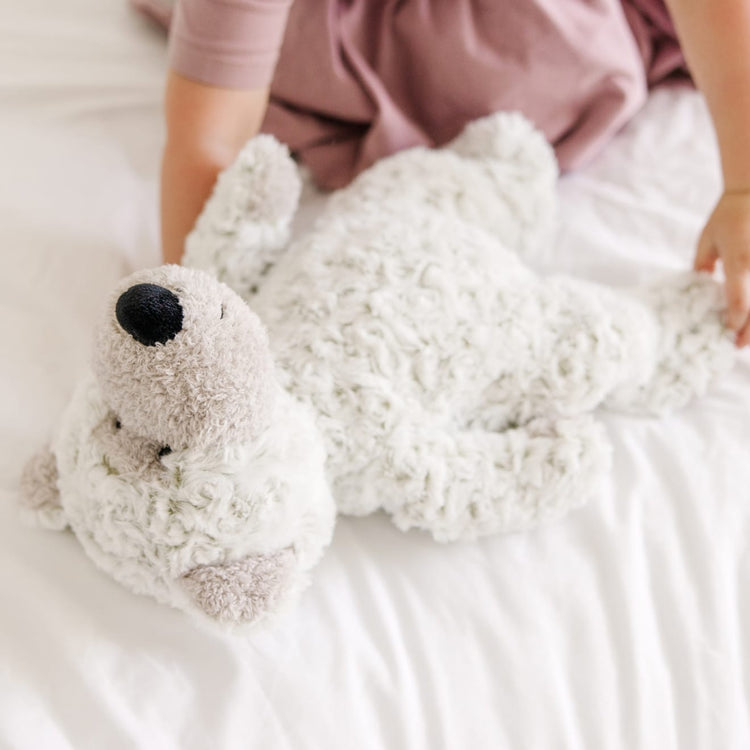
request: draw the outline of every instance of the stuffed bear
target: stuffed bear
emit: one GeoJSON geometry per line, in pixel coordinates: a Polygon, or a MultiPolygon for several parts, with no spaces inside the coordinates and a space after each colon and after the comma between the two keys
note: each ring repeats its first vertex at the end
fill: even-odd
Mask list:
{"type": "Polygon", "coordinates": [[[310,410],[281,388],[274,374],[266,333],[258,318],[234,292],[202,272],[174,265],[137,273],[121,282],[111,297],[96,331],[92,372],[78,388],[62,419],[51,447],[35,456],[24,471],[22,485],[27,513],[42,525],[58,530],[70,526],[94,563],[130,589],[230,627],[261,622],[293,601],[333,535],[335,508],[326,475],[324,445],[310,410]]]}
{"type": "Polygon", "coordinates": [[[624,292],[564,277],[541,278],[522,263],[523,254],[553,239],[556,171],[552,150],[520,115],[498,114],[473,123],[445,149],[412,149],[383,160],[330,198],[315,226],[289,243],[301,179],[286,149],[269,136],[255,137],[224,172],[186,244],[185,268],[169,266],[128,277],[114,292],[98,329],[92,376],[82,384],[63,418],[52,448],[32,460],[23,479],[28,506],[37,519],[51,527],[71,526],[94,561],[131,589],[228,624],[258,622],[292,600],[332,535],[335,512],[363,515],[384,508],[400,529],[421,528],[442,541],[527,529],[584,503],[610,464],[610,443],[593,413],[600,405],[643,413],[661,413],[685,403],[733,362],[734,348],[720,321],[721,289],[708,277],[687,273],[624,292]]]}
{"type": "Polygon", "coordinates": [[[314,411],[326,444],[328,473],[339,512],[360,515],[384,508],[400,529],[421,528],[443,541],[529,528],[585,502],[610,464],[610,444],[593,411],[599,406],[655,415],[681,406],[732,365],[735,350],[721,322],[722,290],[710,277],[683,273],[639,289],[620,291],[565,277],[541,278],[522,263],[523,255],[553,238],[557,170],[553,152],[540,133],[517,113],[499,113],[472,123],[445,149],[410,149],[380,161],[331,198],[313,228],[289,244],[290,229],[300,191],[299,174],[286,149],[267,135],[253,139],[221,178],[186,244],[186,264],[210,271],[241,294],[267,327],[282,387],[314,411]]]}

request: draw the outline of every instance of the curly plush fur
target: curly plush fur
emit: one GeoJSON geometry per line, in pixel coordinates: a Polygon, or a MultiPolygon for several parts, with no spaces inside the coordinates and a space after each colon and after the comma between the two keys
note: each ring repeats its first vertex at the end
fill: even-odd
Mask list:
{"type": "Polygon", "coordinates": [[[653,414],[681,406],[733,363],[733,347],[720,322],[721,294],[715,281],[690,273],[626,293],[566,278],[540,278],[521,263],[523,253],[550,239],[554,222],[556,165],[549,145],[520,115],[498,114],[473,123],[445,150],[412,149],[381,161],[333,197],[312,231],[284,249],[278,211],[267,219],[255,207],[232,202],[255,194],[259,163],[274,163],[280,192],[288,196],[300,192],[286,150],[268,136],[252,141],[207,205],[198,230],[188,239],[186,263],[212,271],[242,294],[267,326],[281,384],[314,410],[326,442],[329,472],[339,510],[358,515],[385,508],[400,528],[420,527],[442,541],[527,528],[584,503],[609,465],[609,442],[592,414],[598,405],[653,414]],[[264,257],[264,269],[236,274],[225,259],[228,246],[236,260],[264,257]],[[272,247],[254,239],[274,229],[272,247]],[[214,217],[232,215],[237,221],[214,226],[214,217]]]}
{"type": "Polygon", "coordinates": [[[732,364],[734,348],[720,321],[721,291],[710,278],[687,273],[626,293],[563,277],[541,278],[522,264],[521,254],[552,237],[556,168],[551,149],[522,117],[503,113],[474,123],[445,150],[413,149],[384,160],[334,196],[312,231],[286,247],[301,183],[287,151],[270,137],[256,137],[223,175],[187,243],[186,263],[212,272],[244,296],[254,311],[226,286],[200,271],[171,266],[135,274],[116,289],[98,330],[93,372],[70,403],[52,447],[30,463],[24,478],[28,512],[53,529],[69,523],[94,561],[131,589],[226,624],[258,622],[291,601],[332,535],[335,510],[358,515],[385,508],[400,528],[424,528],[441,541],[526,529],[584,503],[609,465],[611,446],[593,411],[599,406],[656,414],[682,405],[732,364]]]}

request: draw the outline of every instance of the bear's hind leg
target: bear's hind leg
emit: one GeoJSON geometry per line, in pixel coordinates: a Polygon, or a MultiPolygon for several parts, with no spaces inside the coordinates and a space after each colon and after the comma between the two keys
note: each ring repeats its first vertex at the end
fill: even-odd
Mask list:
{"type": "Polygon", "coordinates": [[[498,433],[479,430],[448,431],[423,423],[413,423],[399,427],[390,438],[381,465],[368,473],[369,490],[382,497],[382,505],[400,529],[420,528],[428,531],[439,541],[470,539],[493,533],[521,531],[562,515],[586,501],[609,466],[610,447],[603,428],[589,416],[556,420],[536,419],[521,427],[498,433]]]}
{"type": "Polygon", "coordinates": [[[722,312],[724,304],[721,286],[708,275],[690,272],[636,290],[635,295],[651,309],[657,323],[656,362],[652,375],[645,383],[622,387],[612,393],[605,403],[606,407],[616,411],[654,415],[659,415],[682,407],[692,398],[705,392],[711,381],[732,367],[736,352],[730,335],[722,324],[722,312]]]}

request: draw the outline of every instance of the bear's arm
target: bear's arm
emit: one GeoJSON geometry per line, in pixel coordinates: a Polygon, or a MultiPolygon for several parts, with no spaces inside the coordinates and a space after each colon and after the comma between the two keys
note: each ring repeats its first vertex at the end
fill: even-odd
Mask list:
{"type": "Polygon", "coordinates": [[[209,271],[248,301],[256,294],[266,276],[285,252],[290,238],[292,220],[297,209],[301,188],[301,179],[287,148],[268,135],[259,135],[248,142],[232,165],[221,173],[211,195],[186,241],[183,265],[209,271]]]}
{"type": "Polygon", "coordinates": [[[193,602],[202,613],[224,625],[240,625],[253,623],[263,615],[276,610],[292,582],[296,554],[290,547],[270,554],[251,556],[217,565],[208,565],[196,567],[182,576],[181,582],[193,602]]]}

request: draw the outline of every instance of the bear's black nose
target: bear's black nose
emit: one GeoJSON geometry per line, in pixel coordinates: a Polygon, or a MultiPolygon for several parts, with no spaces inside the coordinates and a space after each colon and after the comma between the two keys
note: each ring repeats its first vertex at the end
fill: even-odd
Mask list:
{"type": "Polygon", "coordinates": [[[166,342],[174,338],[182,329],[183,317],[182,307],[177,296],[167,289],[153,284],[143,283],[132,286],[120,296],[116,304],[115,315],[122,328],[140,343],[149,346],[166,342]]]}

